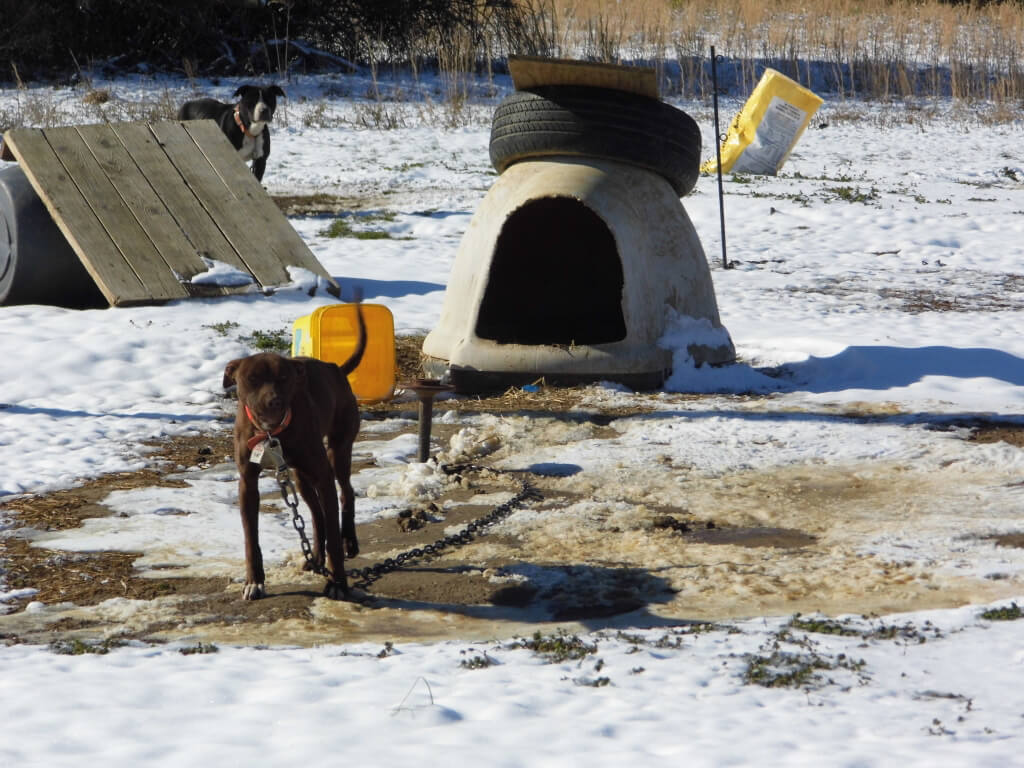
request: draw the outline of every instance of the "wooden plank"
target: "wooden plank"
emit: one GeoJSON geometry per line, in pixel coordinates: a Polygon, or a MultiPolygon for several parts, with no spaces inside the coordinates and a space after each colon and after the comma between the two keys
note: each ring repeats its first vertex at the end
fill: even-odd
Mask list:
{"type": "MultiPolygon", "coordinates": [[[[193,276],[206,271],[208,267],[157,194],[138,164],[127,151],[109,124],[77,126],[77,132],[129,210],[151,241],[164,262],[180,282],[185,282],[193,276]]],[[[149,168],[149,172],[156,176],[160,175],[149,168]]]]}
{"type": "Polygon", "coordinates": [[[219,137],[207,142],[207,154],[199,149],[183,123],[169,122],[154,123],[150,127],[163,149],[199,202],[207,211],[237,253],[247,269],[263,287],[285,284],[291,281],[282,263],[268,249],[252,213],[243,206],[211,165],[209,155],[227,154],[228,159],[245,168],[231,144],[212,121],[191,121],[197,123],[209,123],[219,137]]]}
{"type": "Polygon", "coordinates": [[[3,137],[66,238],[109,301],[116,305],[157,302],[197,295],[220,295],[252,291],[253,285],[231,287],[189,284],[188,279],[207,270],[207,258],[249,273],[261,287],[274,287],[292,282],[287,267],[301,267],[325,279],[334,293],[339,288],[269,197],[213,121],[143,123],[12,130],[3,137]]]}
{"type": "MultiPolygon", "coordinates": [[[[156,197],[164,206],[194,250],[199,256],[225,263],[239,270],[248,271],[247,266],[185,181],[147,125],[143,123],[120,123],[109,126],[138,167],[142,170],[156,197]]],[[[196,270],[178,270],[187,279],[207,268],[200,258],[196,270]]],[[[223,287],[219,292],[224,295],[247,292],[251,287],[242,286],[233,288],[223,287]]]]}
{"type": "Polygon", "coordinates": [[[83,195],[73,181],[40,129],[23,128],[10,130],[5,134],[4,141],[11,149],[29,180],[73,249],[110,304],[117,305],[143,297],[151,298],[142,282],[127,263],[124,257],[83,195]]]}
{"type": "MultiPolygon", "coordinates": [[[[168,300],[187,297],[188,293],[162,257],[151,239],[122,199],[117,188],[100,167],[75,127],[45,129],[44,134],[77,186],[132,269],[146,287],[149,295],[138,297],[142,299],[168,300]]],[[[82,258],[92,258],[87,252],[82,258]]],[[[71,229],[76,225],[72,222],[68,222],[71,229]]]]}
{"type": "MultiPolygon", "coordinates": [[[[264,239],[264,253],[267,258],[273,255],[276,261],[287,266],[301,267],[320,276],[337,288],[333,280],[288,221],[284,214],[269,197],[258,180],[254,177],[245,163],[240,161],[233,149],[231,155],[219,150],[224,145],[231,147],[213,121],[190,121],[184,124],[186,129],[206,156],[212,166],[239,202],[238,212],[243,212],[252,227],[254,218],[259,223],[261,235],[264,239]]],[[[254,258],[247,263],[254,267],[263,265],[265,259],[256,262],[254,258]]],[[[252,272],[259,277],[259,273],[255,267],[252,272]]]]}
{"type": "Polygon", "coordinates": [[[565,59],[519,56],[508,56],[509,71],[516,89],[521,90],[551,85],[570,85],[608,88],[630,92],[656,99],[660,98],[656,73],[653,68],[616,65],[565,59]]]}

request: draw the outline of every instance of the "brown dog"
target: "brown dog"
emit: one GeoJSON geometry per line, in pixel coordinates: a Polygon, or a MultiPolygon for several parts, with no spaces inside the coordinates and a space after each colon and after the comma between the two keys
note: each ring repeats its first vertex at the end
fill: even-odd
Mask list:
{"type": "Polygon", "coordinates": [[[343,557],[359,554],[354,519],[354,495],[350,481],[352,448],[360,423],[357,401],[346,378],[360,363],[366,346],[366,330],[361,308],[357,305],[359,332],[357,347],[348,360],[340,366],[309,358],[287,358],[269,352],[231,361],[225,368],[223,387],[237,386],[238,406],[234,431],[235,456],[239,471],[239,497],[245,541],[246,575],[243,597],[249,601],[265,596],[265,574],[258,538],[259,489],[257,484],[262,466],[258,460],[272,435],[279,440],[285,461],[294,471],[298,490],[312,513],[314,539],[312,545],[315,566],[323,566],[325,554],[332,579],[325,588],[325,596],[340,600],[348,595],[343,557]],[[340,487],[341,520],[339,528],[339,506],[335,491],[335,479],[340,487]]]}

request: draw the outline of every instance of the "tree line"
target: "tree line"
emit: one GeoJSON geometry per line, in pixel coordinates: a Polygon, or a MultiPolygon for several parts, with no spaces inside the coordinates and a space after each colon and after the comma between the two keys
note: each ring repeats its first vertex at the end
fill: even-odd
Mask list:
{"type": "Polygon", "coordinates": [[[316,68],[329,63],[335,65],[414,61],[437,56],[454,41],[465,51],[480,55],[506,52],[508,48],[523,48],[530,19],[521,0],[171,0],[0,0],[0,79],[54,78],[86,67],[105,66],[203,74],[257,74],[279,72],[286,67],[316,68]]]}

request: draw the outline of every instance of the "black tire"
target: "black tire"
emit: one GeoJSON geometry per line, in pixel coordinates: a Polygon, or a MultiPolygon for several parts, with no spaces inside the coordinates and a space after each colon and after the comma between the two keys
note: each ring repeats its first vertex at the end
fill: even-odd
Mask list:
{"type": "Polygon", "coordinates": [[[490,160],[499,174],[516,162],[555,155],[584,156],[620,161],[652,171],[664,177],[681,197],[693,190],[699,174],[701,143],[700,128],[688,114],[656,99],[607,88],[575,86],[547,86],[511,93],[496,109],[492,122],[490,145],[490,160]]]}
{"type": "Polygon", "coordinates": [[[0,168],[0,306],[20,304],[48,304],[76,308],[105,307],[109,305],[28,180],[20,166],[12,164],[0,168]]]}

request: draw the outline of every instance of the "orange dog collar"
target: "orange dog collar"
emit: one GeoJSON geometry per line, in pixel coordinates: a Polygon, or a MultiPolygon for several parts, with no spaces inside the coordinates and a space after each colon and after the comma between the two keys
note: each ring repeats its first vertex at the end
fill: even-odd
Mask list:
{"type": "MultiPolygon", "coordinates": [[[[284,431],[290,424],[292,417],[292,410],[289,408],[280,424],[272,430],[259,430],[246,442],[250,451],[257,445],[284,431]]],[[[248,406],[246,404],[244,408],[247,416],[253,425],[259,427],[254,418],[248,406]]]]}
{"type": "Polygon", "coordinates": [[[244,125],[240,117],[239,108],[237,105],[234,111],[234,120],[245,136],[252,138],[256,138],[248,130],[244,125]]]}

